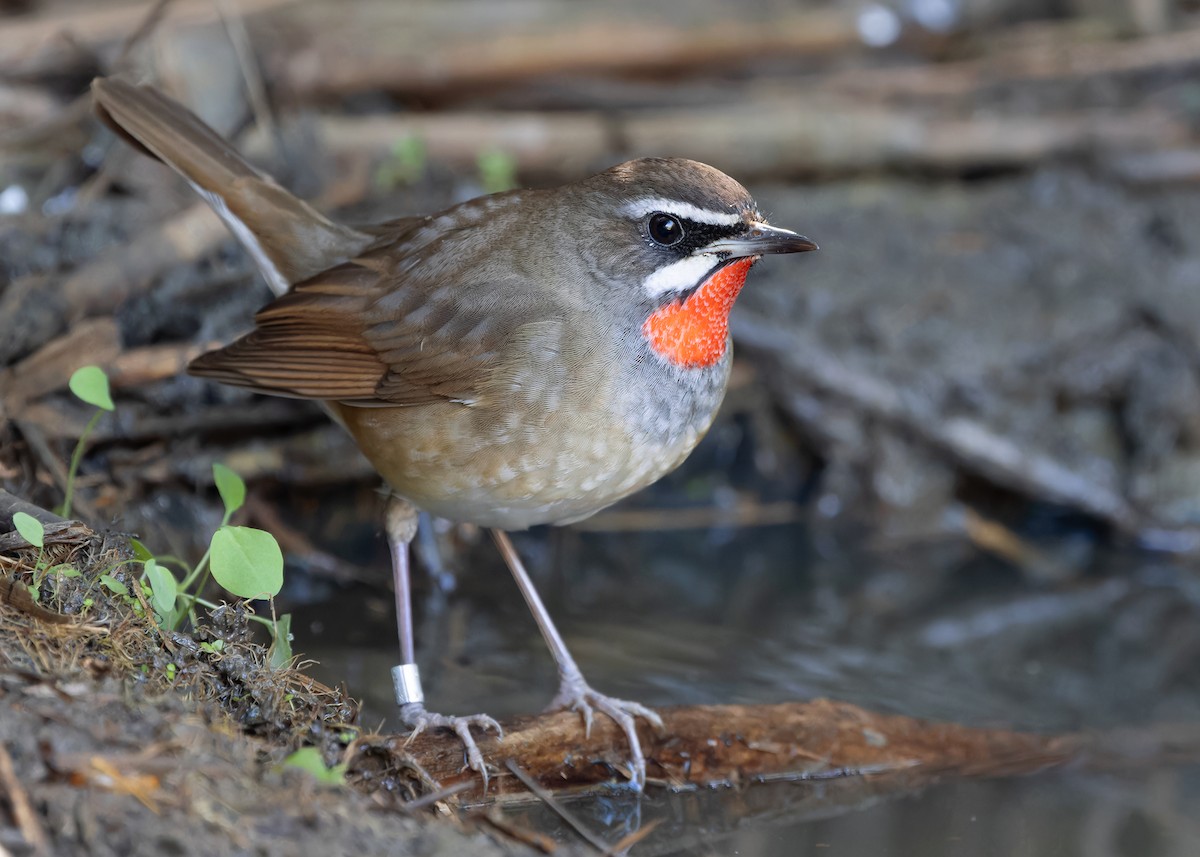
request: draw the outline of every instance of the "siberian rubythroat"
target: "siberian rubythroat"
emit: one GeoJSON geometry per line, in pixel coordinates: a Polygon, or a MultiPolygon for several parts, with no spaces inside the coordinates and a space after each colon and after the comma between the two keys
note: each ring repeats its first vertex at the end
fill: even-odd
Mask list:
{"type": "Polygon", "coordinates": [[[551,706],[578,709],[589,726],[595,710],[615,718],[629,740],[634,782],[644,783],[645,767],[634,717],[662,725],[655,712],[637,703],[610,698],[590,689],[550,619],[504,531],[579,520],[652,483],[678,466],[707,431],[721,402],[731,365],[728,314],[752,264],[762,255],[811,251],[817,246],[802,235],[768,225],[744,187],[712,167],[684,159],[638,159],[555,189],[515,191],[478,198],[429,216],[404,218],[361,229],[335,224],[252,167],[196,116],[156,90],[98,78],[92,88],[101,118],[135,145],[172,167],[206,199],[248,251],[278,298],[258,313],[252,333],[193,362],[190,372],[264,393],[319,400],[353,438],[393,491],[387,529],[392,548],[402,663],[392,671],[402,718],[411,728],[448,727],[462,737],[470,766],[487,775],[470,727],[499,728],[487,715],[449,717],[426,711],[414,660],[407,546],[416,531],[415,506],[440,517],[490,528],[557,662],[561,687],[551,706]]]}

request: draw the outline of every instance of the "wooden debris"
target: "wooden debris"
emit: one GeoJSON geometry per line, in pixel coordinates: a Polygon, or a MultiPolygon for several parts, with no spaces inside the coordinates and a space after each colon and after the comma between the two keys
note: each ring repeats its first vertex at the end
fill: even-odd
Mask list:
{"type": "Polygon", "coordinates": [[[29,798],[28,794],[15,773],[12,757],[4,746],[0,744],[0,791],[6,798],[17,826],[25,841],[38,856],[51,854],[50,841],[41,823],[40,817],[29,798]]]}
{"type": "Polygon", "coordinates": [[[151,286],[159,275],[175,265],[195,261],[230,237],[228,231],[208,205],[200,202],[148,230],[126,245],[111,247],[61,280],[43,275],[34,275],[12,283],[0,295],[0,364],[40,347],[71,325],[85,318],[110,313],[125,300],[151,286]]]}
{"type": "Polygon", "coordinates": [[[82,366],[92,364],[105,365],[115,360],[121,351],[119,332],[113,318],[107,317],[82,321],[11,368],[0,370],[0,397],[5,412],[15,415],[20,413],[26,402],[64,388],[73,372],[82,366]]]}
{"type": "Polygon", "coordinates": [[[371,12],[348,17],[335,7],[308,4],[293,15],[289,40],[259,43],[273,76],[295,99],[322,100],[371,89],[408,94],[443,94],[509,86],[534,79],[586,74],[654,74],[708,71],[774,57],[814,57],[863,50],[851,16],[836,10],[773,11],[769,14],[741,6],[735,18],[702,8],[685,17],[670,14],[672,6],[626,2],[575,6],[564,15],[562,4],[541,2],[504,3],[488,3],[487,20],[508,20],[507,28],[464,26],[463,8],[438,3],[366,4],[371,12]]]}
{"type": "MultiPolygon", "coordinates": [[[[799,342],[791,332],[743,315],[734,320],[734,332],[748,348],[771,354],[789,377],[793,392],[782,397],[785,408],[795,396],[815,393],[849,403],[864,418],[890,425],[946,454],[959,465],[999,485],[1030,496],[1071,507],[1113,525],[1118,531],[1139,538],[1155,538],[1165,545],[1168,530],[1178,551],[1185,552],[1200,549],[1200,531],[1193,527],[1161,528],[1130,503],[1117,485],[1105,483],[1077,471],[1048,454],[971,418],[957,417],[948,419],[930,409],[924,400],[906,395],[892,384],[853,367],[813,342],[799,342]]],[[[803,407],[795,409],[803,420],[803,407]]]]}
{"type": "MultiPolygon", "coordinates": [[[[913,108],[864,106],[849,99],[766,93],[734,103],[625,113],[568,111],[545,113],[463,111],[389,116],[322,116],[318,121],[321,138],[331,155],[352,163],[379,163],[404,138],[419,138],[437,161],[459,170],[473,170],[480,150],[504,150],[524,175],[570,177],[625,157],[658,155],[667,152],[721,165],[732,173],[751,178],[917,169],[955,173],[984,168],[1016,168],[1067,155],[1118,156],[1185,142],[1190,132],[1183,121],[1160,108],[1110,114],[1080,113],[1017,117],[1001,113],[964,117],[931,115],[913,108]]],[[[265,132],[254,132],[246,139],[245,149],[256,158],[266,155],[274,143],[265,132]]]]}
{"type": "MultiPolygon", "coordinates": [[[[137,34],[147,19],[147,5],[144,1],[115,3],[51,4],[34,14],[6,20],[0,31],[0,76],[12,79],[34,79],[39,77],[86,73],[94,69],[98,56],[118,53],[128,41],[131,34],[137,34]]],[[[208,0],[177,0],[171,5],[170,20],[177,26],[212,23],[219,20],[219,9],[208,0]]],[[[295,0],[240,0],[238,7],[242,14],[251,14],[281,6],[294,5],[295,0]]]]}
{"type": "MultiPolygon", "coordinates": [[[[703,706],[659,709],[666,727],[660,736],[643,723],[639,729],[651,780],[672,787],[698,787],[786,778],[799,780],[841,776],[888,777],[896,790],[919,788],[945,776],[1012,776],[1060,765],[1078,756],[1078,740],[921,721],[905,717],[876,714],[845,703],[819,700],[756,706],[703,706]]],[[[512,758],[541,786],[558,793],[625,779],[626,749],[622,732],[608,718],[596,717],[590,736],[585,736],[579,715],[570,711],[506,722],[503,742],[486,735],[478,742],[485,759],[495,768],[487,796],[469,791],[473,801],[526,794],[525,787],[504,766],[512,758]]],[[[463,767],[461,745],[456,736],[434,731],[407,741],[403,736],[384,740],[392,751],[404,750],[443,785],[480,778],[463,767]]]]}

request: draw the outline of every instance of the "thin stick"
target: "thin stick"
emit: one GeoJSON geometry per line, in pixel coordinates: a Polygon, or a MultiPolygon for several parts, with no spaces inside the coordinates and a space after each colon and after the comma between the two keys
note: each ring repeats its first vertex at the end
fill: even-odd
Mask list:
{"type": "Polygon", "coordinates": [[[259,68],[254,58],[250,36],[245,25],[244,16],[231,7],[229,0],[213,0],[231,43],[243,77],[248,97],[256,122],[270,138],[278,143],[278,129],[266,93],[266,88],[259,68]]]}
{"type": "Polygon", "coordinates": [[[13,816],[22,835],[38,854],[50,854],[50,843],[25,790],[16,776],[11,757],[4,745],[0,743],[0,785],[7,794],[13,816]]]}
{"type": "Polygon", "coordinates": [[[614,855],[610,847],[573,814],[555,800],[549,791],[541,787],[539,783],[522,769],[513,759],[508,759],[505,764],[513,774],[532,793],[543,802],[566,823],[583,839],[600,853],[606,855],[614,855]]]}
{"type": "Polygon", "coordinates": [[[463,781],[427,794],[401,804],[401,809],[406,812],[413,813],[435,803],[439,802],[475,787],[475,783],[471,780],[463,780],[463,781]]]}

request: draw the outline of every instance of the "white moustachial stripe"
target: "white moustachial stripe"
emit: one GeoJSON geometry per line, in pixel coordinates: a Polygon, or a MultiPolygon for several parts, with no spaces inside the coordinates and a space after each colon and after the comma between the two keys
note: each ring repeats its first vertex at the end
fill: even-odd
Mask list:
{"type": "Polygon", "coordinates": [[[659,268],[644,279],[643,288],[652,299],[671,292],[681,292],[695,287],[705,275],[718,264],[719,258],[714,254],[705,253],[685,257],[677,261],[659,268]]]}
{"type": "Polygon", "coordinates": [[[624,208],[625,212],[636,219],[654,212],[661,212],[671,214],[683,219],[705,224],[721,226],[735,226],[743,221],[742,215],[734,212],[720,212],[701,208],[685,202],[663,198],[643,198],[628,203],[624,208]]]}

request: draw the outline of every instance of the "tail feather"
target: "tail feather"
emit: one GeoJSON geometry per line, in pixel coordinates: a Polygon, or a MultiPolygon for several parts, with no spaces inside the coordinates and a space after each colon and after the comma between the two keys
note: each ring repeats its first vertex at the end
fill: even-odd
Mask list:
{"type": "Polygon", "coordinates": [[[153,88],[133,85],[111,78],[98,78],[91,84],[97,112],[102,120],[138,148],[167,164],[184,178],[210,204],[252,256],[273,290],[280,295],[293,285],[357,254],[373,241],[369,235],[332,222],[246,162],[231,145],[188,109],[153,88]]]}

